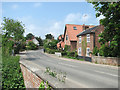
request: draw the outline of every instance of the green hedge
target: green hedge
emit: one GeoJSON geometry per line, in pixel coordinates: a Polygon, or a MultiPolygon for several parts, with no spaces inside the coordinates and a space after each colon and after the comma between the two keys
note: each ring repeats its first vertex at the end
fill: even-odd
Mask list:
{"type": "Polygon", "coordinates": [[[24,82],[21,70],[19,62],[20,57],[18,56],[2,56],[2,61],[3,59],[2,64],[2,88],[7,88],[5,89],[12,88],[25,88],[24,83],[24,82]]]}

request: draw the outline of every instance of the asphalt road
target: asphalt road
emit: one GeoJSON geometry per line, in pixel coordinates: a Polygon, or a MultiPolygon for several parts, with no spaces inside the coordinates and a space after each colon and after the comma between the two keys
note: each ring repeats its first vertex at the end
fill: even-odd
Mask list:
{"type": "Polygon", "coordinates": [[[59,73],[59,72],[63,72],[66,73],[66,82],[69,83],[70,87],[83,88],[118,88],[118,68],[109,66],[98,65],[87,63],[81,61],[75,60],[77,61],[69,60],[65,60],[61,59],[58,57],[59,58],[54,57],[50,57],[52,56],[45,54],[40,50],[36,50],[38,51],[27,51],[27,60],[31,61],[31,62],[36,64],[44,68],[49,67],[52,69],[50,70],[54,70],[59,73]]]}

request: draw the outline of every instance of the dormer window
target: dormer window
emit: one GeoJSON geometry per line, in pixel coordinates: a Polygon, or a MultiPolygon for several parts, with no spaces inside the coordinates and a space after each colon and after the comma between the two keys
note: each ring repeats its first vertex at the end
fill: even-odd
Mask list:
{"type": "Polygon", "coordinates": [[[77,28],[75,27],[72,28],[75,30],[77,30],[77,28]]]}

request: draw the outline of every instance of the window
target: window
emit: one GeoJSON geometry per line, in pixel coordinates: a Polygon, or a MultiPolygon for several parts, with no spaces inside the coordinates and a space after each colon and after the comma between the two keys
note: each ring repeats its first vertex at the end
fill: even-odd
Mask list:
{"type": "Polygon", "coordinates": [[[77,30],[77,28],[75,27],[72,28],[75,30],[77,30]]]}
{"type": "Polygon", "coordinates": [[[68,40],[68,35],[66,35],[66,40],[68,40]]]}
{"type": "Polygon", "coordinates": [[[91,56],[89,55],[90,49],[90,48],[87,48],[86,52],[86,56],[91,56]]]}
{"type": "Polygon", "coordinates": [[[78,50],[78,55],[81,56],[81,46],[78,50]]]}
{"type": "Polygon", "coordinates": [[[87,34],[87,42],[90,42],[90,34],[87,34]]]}
{"type": "Polygon", "coordinates": [[[79,43],[81,43],[81,36],[79,36],[79,43]]]}

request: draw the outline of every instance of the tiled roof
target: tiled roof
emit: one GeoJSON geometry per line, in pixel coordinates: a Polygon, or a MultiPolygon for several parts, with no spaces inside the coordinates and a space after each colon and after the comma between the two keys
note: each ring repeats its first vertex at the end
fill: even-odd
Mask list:
{"type": "Polygon", "coordinates": [[[85,34],[93,33],[93,29],[94,30],[99,26],[94,26],[96,27],[89,28],[86,30],[78,34],[77,37],[85,34]]]}
{"type": "MultiPolygon", "coordinates": [[[[83,31],[83,25],[78,25],[70,24],[66,24],[66,25],[64,34],[64,36],[66,31],[68,33],[68,37],[70,41],[77,41],[77,37],[76,37],[79,33],[83,31]],[[74,30],[74,28],[75,26],[77,30],[74,30]]],[[[86,26],[93,27],[93,25],[88,26],[90,25],[88,25],[84,25],[86,26]]]]}

